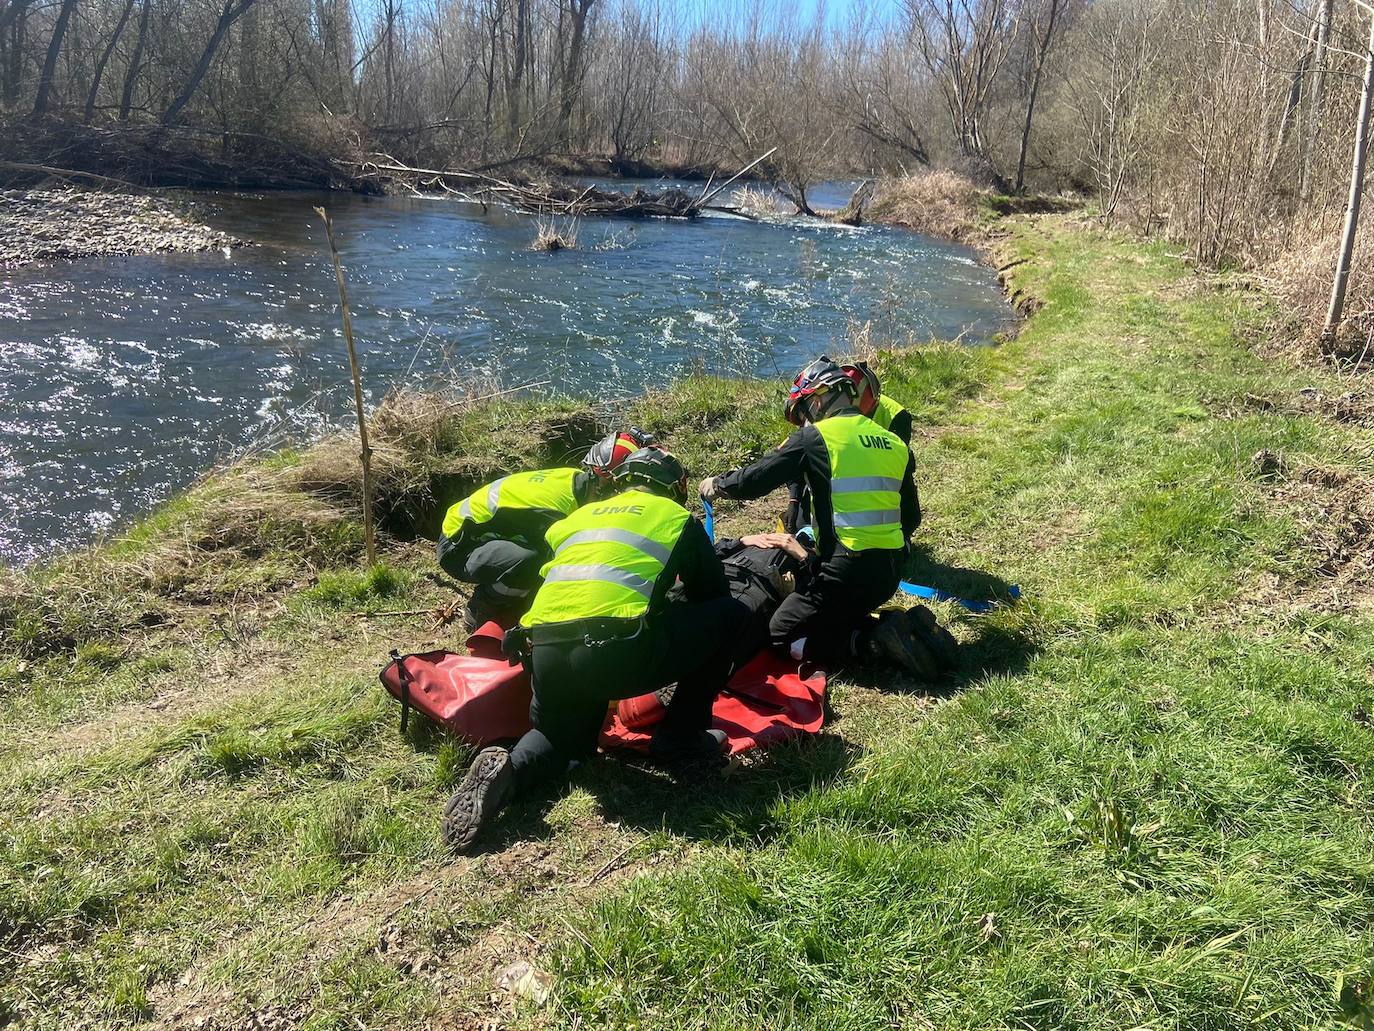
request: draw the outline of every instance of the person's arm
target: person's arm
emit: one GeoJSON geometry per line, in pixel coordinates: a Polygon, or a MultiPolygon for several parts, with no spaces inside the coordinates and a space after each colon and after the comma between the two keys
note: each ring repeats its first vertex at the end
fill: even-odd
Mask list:
{"type": "Polygon", "coordinates": [[[798,561],[806,561],[809,556],[808,550],[791,533],[782,533],[770,532],[751,535],[747,535],[739,540],[740,545],[766,550],[773,549],[782,550],[798,561]]]}
{"type": "Polygon", "coordinates": [[[597,480],[594,474],[589,472],[579,472],[573,477],[572,488],[578,506],[587,504],[594,497],[594,488],[597,484],[597,480]]]}
{"type": "Polygon", "coordinates": [[[921,523],[922,516],[917,488],[915,481],[915,464],[914,455],[909,452],[907,465],[900,489],[900,505],[904,538],[909,539],[921,523]]]}
{"type": "Polygon", "coordinates": [[[457,579],[461,579],[462,553],[460,546],[462,539],[461,527],[459,532],[453,536],[441,534],[438,541],[436,551],[438,564],[449,575],[457,579]]]}
{"type": "Polygon", "coordinates": [[[910,412],[904,408],[893,417],[889,430],[900,438],[910,447],[913,429],[913,420],[910,412]]]}
{"type": "Polygon", "coordinates": [[[671,584],[674,577],[681,582],[688,601],[703,601],[728,595],[729,589],[723,565],[702,524],[693,517],[688,520],[671,555],[664,580],[671,584]]]}
{"type": "Polygon", "coordinates": [[[749,500],[763,496],[785,484],[802,481],[805,465],[808,437],[817,433],[813,426],[806,426],[792,433],[780,446],[749,465],[714,477],[713,482],[717,496],[738,500],[749,500]]]}

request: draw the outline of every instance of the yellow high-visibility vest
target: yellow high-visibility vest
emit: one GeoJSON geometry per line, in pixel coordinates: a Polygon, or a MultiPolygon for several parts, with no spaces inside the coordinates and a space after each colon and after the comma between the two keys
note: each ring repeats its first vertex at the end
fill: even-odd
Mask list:
{"type": "Polygon", "coordinates": [[[531,607],[521,621],[526,627],[598,617],[635,619],[647,612],[655,587],[691,515],[677,502],[635,488],[609,499],[587,504],[549,528],[545,538],[554,555],[541,571],[543,582],[531,607]]]}
{"type": "Polygon", "coordinates": [[[870,418],[885,430],[890,430],[894,417],[907,410],[899,402],[884,393],[879,398],[876,408],[870,418]]]}
{"type": "Polygon", "coordinates": [[[481,487],[449,509],[443,522],[442,531],[446,537],[455,537],[465,521],[480,524],[490,521],[499,509],[543,510],[568,515],[579,507],[573,483],[580,470],[573,468],[555,468],[511,474],[481,487]]]}
{"type": "Polygon", "coordinates": [[[905,542],[902,530],[900,490],[909,457],[908,447],[900,438],[866,417],[857,414],[824,419],[814,424],[826,444],[830,462],[833,521],[836,538],[851,551],[901,548],[905,542]]]}

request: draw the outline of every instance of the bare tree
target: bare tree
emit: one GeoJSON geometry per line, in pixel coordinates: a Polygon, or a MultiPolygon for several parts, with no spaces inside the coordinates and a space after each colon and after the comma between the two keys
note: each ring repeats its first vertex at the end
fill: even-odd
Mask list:
{"type": "Polygon", "coordinates": [[[91,80],[84,111],[84,117],[87,122],[91,121],[98,98],[101,84],[105,69],[121,37],[135,4],[137,0],[125,0],[119,18],[97,63],[91,80]]]}
{"type": "Polygon", "coordinates": [[[1329,305],[1323,329],[1323,337],[1328,341],[1333,338],[1342,320],[1345,300],[1351,269],[1351,263],[1359,221],[1365,174],[1371,101],[1374,96],[1374,14],[1370,14],[1369,36],[1365,56],[1365,69],[1356,121],[1349,194],[1329,305]]]}
{"type": "Polygon", "coordinates": [[[1072,100],[1078,116],[1082,155],[1096,189],[1098,206],[1104,218],[1110,222],[1140,166],[1151,137],[1146,112],[1158,45],[1150,11],[1119,0],[1092,9],[1082,25],[1077,43],[1079,52],[1090,57],[1079,65],[1074,78],[1075,94],[1072,100]]]}
{"type": "Polygon", "coordinates": [[[929,127],[922,124],[923,111],[926,107],[926,82],[914,66],[913,50],[905,40],[890,33],[878,33],[868,22],[858,21],[840,43],[840,73],[845,97],[840,106],[858,132],[883,150],[895,152],[900,162],[913,161],[920,166],[930,166],[929,127]]]}
{"type": "Polygon", "coordinates": [[[1050,50],[1056,39],[1056,26],[1062,23],[1062,18],[1069,0],[1040,0],[1028,22],[1033,45],[1033,65],[1026,98],[1025,114],[1022,127],[1014,188],[1014,193],[1024,192],[1025,170],[1035,108],[1041,85],[1042,78],[1050,50]]]}
{"type": "Polygon", "coordinates": [[[50,39],[39,80],[32,112],[32,116],[36,118],[45,114],[48,110],[55,78],[57,63],[72,15],[76,5],[76,0],[63,0],[50,39]]]}
{"type": "Polygon", "coordinates": [[[118,116],[120,122],[127,122],[130,116],[134,91],[142,66],[142,60],[146,45],[153,0],[141,0],[141,9],[139,26],[134,50],[128,64],[122,90],[118,116]]]}
{"type": "Polygon", "coordinates": [[[1308,131],[1301,164],[1300,199],[1304,204],[1310,200],[1314,159],[1320,130],[1324,97],[1332,16],[1333,0],[1320,0],[1316,20],[1316,36],[1313,60],[1315,70],[1311,89],[1308,120],[1308,131]]]}
{"type": "Polygon", "coordinates": [[[562,63],[559,108],[559,122],[566,129],[581,91],[584,70],[583,53],[586,41],[588,18],[597,0],[567,0],[569,24],[569,40],[562,63]]]}
{"type": "Polygon", "coordinates": [[[1019,12],[1015,0],[905,0],[917,50],[940,89],[959,151],[979,171],[985,171],[1000,181],[990,156],[984,124],[988,115],[991,95],[1000,71],[1011,50],[1015,38],[1019,12]]]}
{"type": "Polygon", "coordinates": [[[225,0],[214,30],[186,84],[165,111],[161,121],[164,126],[174,125],[199,87],[228,31],[254,4],[256,0],[225,0]]]}

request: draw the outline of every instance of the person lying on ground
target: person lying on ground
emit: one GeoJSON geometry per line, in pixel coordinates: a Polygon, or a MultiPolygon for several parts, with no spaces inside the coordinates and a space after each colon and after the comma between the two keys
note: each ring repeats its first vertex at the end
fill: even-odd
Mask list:
{"type": "Polygon", "coordinates": [[[931,681],[938,673],[937,664],[923,641],[934,618],[924,607],[872,617],[872,611],[889,600],[897,589],[911,536],[921,522],[914,480],[914,459],[901,439],[858,412],[856,383],[836,364],[824,356],[808,365],[797,378],[783,409],[787,419],[799,427],[781,446],[749,466],[704,480],[700,488],[703,498],[755,499],[796,480],[804,478],[813,500],[817,563],[809,584],[783,601],[769,623],[773,646],[831,669],[854,659],[869,662],[891,662],[914,677],[931,681]]]}
{"type": "MultiPolygon", "coordinates": [[[[860,360],[852,364],[845,364],[840,367],[855,383],[857,392],[856,406],[861,414],[871,419],[881,427],[897,435],[910,448],[914,421],[910,412],[896,400],[882,391],[881,382],[866,361],[860,360]]],[[[782,521],[784,530],[792,534],[811,522],[810,497],[804,478],[793,482],[789,487],[788,505],[782,521]]],[[[917,517],[919,521],[919,490],[913,478],[913,485],[917,490],[917,517]]]]}
{"type": "Polygon", "coordinates": [[[652,436],[633,429],[612,433],[593,445],[579,468],[556,468],[511,474],[481,487],[447,510],[437,548],[437,563],[455,580],[475,585],[462,617],[469,631],[490,620],[505,628],[512,626],[526,610],[539,582],[539,568],[550,558],[543,537],[552,524],[610,489],[612,471],[629,453],[652,442],[652,436]]]}
{"type": "Polygon", "coordinates": [[[650,743],[650,756],[663,762],[719,758],[725,735],[710,729],[713,703],[728,678],[736,630],[748,615],[730,593],[724,570],[702,525],[685,509],[686,473],[678,459],[666,451],[646,447],[626,458],[613,473],[617,495],[582,507],[549,528],[546,538],[552,557],[542,570],[543,581],[518,628],[507,635],[508,647],[521,653],[533,680],[532,727],[510,752],[496,746],[479,752],[443,813],[444,838],[456,849],[466,850],[508,802],[566,774],[570,763],[594,755],[610,701],[645,695],[675,682],[676,688],[650,743]],[[680,580],[681,597],[669,599],[669,589],[680,580]]]}
{"type": "MultiPolygon", "coordinates": [[[[735,629],[732,653],[732,673],[744,666],[770,645],[769,624],[774,613],[786,598],[809,582],[811,555],[803,544],[788,533],[762,533],[736,538],[719,538],[714,545],[716,555],[721,558],[731,594],[741,605],[747,615],[745,622],[735,629]]],[[[669,593],[671,598],[680,587],[669,593]]]]}

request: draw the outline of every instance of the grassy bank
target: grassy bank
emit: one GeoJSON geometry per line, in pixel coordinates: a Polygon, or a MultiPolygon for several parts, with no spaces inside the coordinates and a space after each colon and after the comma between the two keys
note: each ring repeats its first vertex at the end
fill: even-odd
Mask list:
{"type": "MultiPolygon", "coordinates": [[[[997,225],[1010,287],[1040,306],[1017,340],[994,349],[933,348],[881,356],[885,383],[917,413],[922,490],[929,514],[912,575],[969,592],[1020,583],[1023,603],[985,618],[939,607],[967,645],[964,673],[935,692],[859,674],[834,679],[835,722],[818,741],[761,756],[703,790],[609,760],[578,771],[566,791],[511,814],[487,855],[453,860],[438,844],[436,811],[465,763],[466,749],[418,729],[404,739],[374,677],[387,649],[452,640],[420,613],[450,598],[425,541],[443,501],[502,468],[564,459],[595,432],[598,413],[572,403],[398,401],[378,416],[385,565],[359,573],[355,477],[346,443],[235,470],[200,487],[103,552],[9,579],[0,596],[0,1017],[51,1028],[75,1023],[311,1027],[481,1026],[484,1021],[655,1027],[1294,1027],[1374,1020],[1374,846],[1369,781],[1374,772],[1374,578],[1370,566],[1371,408],[1349,381],[1259,357],[1252,345],[1268,317],[1262,299],[1195,276],[1162,249],[1109,238],[1060,216],[997,225]],[[551,978],[544,1007],[496,984],[516,960],[551,978]]],[[[780,440],[779,384],[693,380],[640,402],[634,411],[704,473],[738,462],[780,440]]],[[[720,513],[728,529],[763,518],[758,509],[720,513]]]]}

